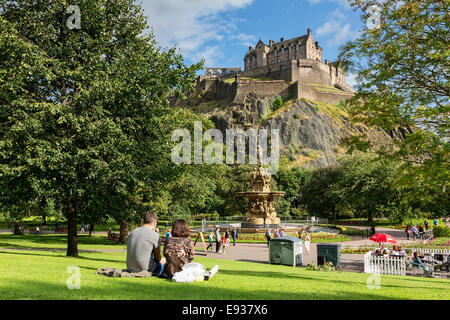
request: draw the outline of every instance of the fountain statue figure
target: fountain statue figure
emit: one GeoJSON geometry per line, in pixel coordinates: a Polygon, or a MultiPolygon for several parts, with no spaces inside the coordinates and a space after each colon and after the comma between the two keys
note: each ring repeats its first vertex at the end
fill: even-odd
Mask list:
{"type": "Polygon", "coordinates": [[[274,192],[270,191],[271,174],[260,164],[251,174],[252,191],[242,192],[238,192],[238,195],[248,198],[249,202],[246,217],[242,224],[242,227],[256,228],[263,227],[278,227],[280,224],[280,220],[277,216],[273,203],[275,197],[282,197],[286,194],[283,192],[274,192]]]}

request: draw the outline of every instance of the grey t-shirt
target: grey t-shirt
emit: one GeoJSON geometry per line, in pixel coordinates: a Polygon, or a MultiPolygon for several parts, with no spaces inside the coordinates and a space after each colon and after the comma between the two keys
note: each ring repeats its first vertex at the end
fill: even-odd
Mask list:
{"type": "Polygon", "coordinates": [[[132,272],[138,272],[144,270],[151,272],[155,271],[156,264],[154,258],[154,249],[161,248],[161,242],[160,235],[156,232],[144,226],[135,229],[129,234],[127,242],[127,257],[126,261],[128,270],[132,272]]]}

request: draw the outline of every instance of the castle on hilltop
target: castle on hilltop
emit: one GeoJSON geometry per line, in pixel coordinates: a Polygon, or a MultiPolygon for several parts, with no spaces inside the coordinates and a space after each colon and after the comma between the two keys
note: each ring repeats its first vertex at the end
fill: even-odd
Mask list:
{"type": "Polygon", "coordinates": [[[345,73],[339,61],[333,62],[326,60],[322,62],[322,48],[314,41],[311,29],[307,29],[307,34],[302,36],[286,40],[282,38],[276,43],[271,39],[267,45],[260,39],[254,48],[250,46],[244,58],[244,70],[237,68],[206,68],[205,75],[199,77],[197,85],[207,93],[218,99],[233,98],[234,105],[245,104],[245,97],[251,93],[260,97],[264,97],[280,95],[285,98],[305,98],[316,101],[335,104],[353,96],[355,92],[345,81],[345,73]]]}

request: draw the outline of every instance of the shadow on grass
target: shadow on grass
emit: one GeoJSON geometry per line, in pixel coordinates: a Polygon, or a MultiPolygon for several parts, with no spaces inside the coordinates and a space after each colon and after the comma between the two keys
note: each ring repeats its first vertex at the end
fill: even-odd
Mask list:
{"type": "MultiPolygon", "coordinates": [[[[301,279],[307,281],[319,281],[322,283],[330,283],[330,285],[346,284],[349,285],[366,285],[366,279],[362,282],[357,280],[355,281],[351,281],[343,279],[336,278],[328,279],[317,279],[322,275],[329,275],[333,274],[338,276],[343,273],[326,273],[318,271],[311,271],[311,275],[307,275],[294,273],[285,272],[265,271],[253,271],[231,270],[221,270],[221,273],[230,275],[241,276],[259,277],[266,278],[273,278],[297,280],[301,279]]],[[[416,290],[419,285],[414,283],[410,286],[400,285],[386,284],[385,281],[382,285],[383,287],[402,288],[413,290],[416,290]]],[[[438,284],[443,284],[450,285],[450,281],[433,281],[433,283],[438,284]]],[[[419,280],[407,278],[401,278],[402,282],[410,280],[414,282],[419,280]]],[[[367,278],[371,276],[370,274],[360,273],[362,279],[367,275],[367,278]]]]}
{"type": "MultiPolygon", "coordinates": [[[[13,242],[27,241],[38,244],[52,244],[59,245],[57,244],[66,245],[67,243],[67,234],[57,234],[53,235],[43,234],[38,236],[32,235],[22,235],[0,234],[0,246],[11,246],[18,247],[22,246],[13,242]]],[[[77,237],[79,245],[91,245],[118,246],[118,244],[110,240],[108,240],[106,236],[91,236],[83,234],[77,237]]]]}
{"type": "Polygon", "coordinates": [[[181,283],[176,283],[166,280],[153,277],[141,279],[137,278],[110,278],[98,275],[98,280],[90,279],[91,284],[84,284],[81,280],[81,290],[69,290],[63,281],[59,284],[36,280],[21,280],[14,279],[14,287],[9,288],[7,292],[0,293],[0,298],[6,300],[26,298],[40,300],[66,299],[75,300],[86,299],[133,300],[281,300],[334,300],[338,299],[359,300],[388,300],[397,299],[387,295],[339,291],[335,293],[309,292],[288,292],[280,290],[261,290],[253,291],[249,288],[229,288],[221,286],[215,286],[214,280],[191,284],[181,283]]]}
{"type": "MultiPolygon", "coordinates": [[[[22,252],[18,252],[0,251],[1,254],[20,255],[35,256],[39,256],[57,258],[67,258],[85,260],[100,261],[104,262],[121,263],[125,264],[126,263],[125,259],[123,260],[116,260],[97,258],[90,258],[86,256],[80,255],[80,256],[76,258],[72,257],[69,257],[64,254],[56,255],[52,254],[34,253],[22,252]]],[[[63,253],[60,251],[53,251],[51,252],[58,253],[63,253]]],[[[98,268],[102,267],[104,266],[98,266],[100,267],[98,268]]]]}

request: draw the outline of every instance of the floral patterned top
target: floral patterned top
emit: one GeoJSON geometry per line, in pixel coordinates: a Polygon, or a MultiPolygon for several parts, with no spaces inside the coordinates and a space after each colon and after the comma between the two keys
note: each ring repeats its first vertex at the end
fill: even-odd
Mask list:
{"type": "Polygon", "coordinates": [[[194,247],[191,239],[187,238],[170,237],[166,240],[163,252],[164,257],[166,258],[166,262],[163,273],[166,276],[171,278],[176,272],[180,272],[185,264],[192,262],[194,255],[194,247]]]}

